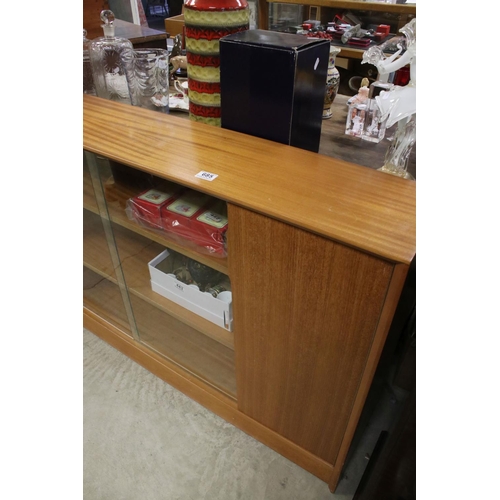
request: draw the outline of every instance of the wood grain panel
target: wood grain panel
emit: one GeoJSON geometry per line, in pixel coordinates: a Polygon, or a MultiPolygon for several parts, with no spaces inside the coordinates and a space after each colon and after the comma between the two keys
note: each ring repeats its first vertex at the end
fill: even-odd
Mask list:
{"type": "Polygon", "coordinates": [[[240,133],[91,96],[83,95],[84,108],[83,143],[85,149],[127,165],[255,211],[393,261],[409,264],[415,253],[416,183],[344,161],[240,133]],[[202,169],[219,175],[211,182],[194,177],[202,169]]]}
{"type": "Polygon", "coordinates": [[[394,268],[391,280],[384,303],[375,334],[374,340],[371,347],[352,409],[347,427],[346,427],[340,448],[329,483],[330,490],[334,492],[338,482],[357,426],[379,361],[386,341],[387,337],[401,294],[408,271],[408,266],[397,264],[394,268]]]}
{"type": "MultiPolygon", "coordinates": [[[[322,120],[319,150],[319,154],[374,169],[378,169],[384,165],[388,144],[387,140],[376,143],[362,140],[358,137],[347,135],[345,133],[345,127],[348,109],[347,101],[353,96],[347,95],[337,94],[331,107],[332,115],[330,119],[322,120]]],[[[416,179],[416,146],[411,151],[408,160],[408,166],[407,171],[416,179]]],[[[177,113],[176,116],[185,120],[189,120],[189,113],[177,113]]],[[[357,50],[359,59],[363,57],[364,50],[357,50]]],[[[342,53],[346,50],[352,50],[350,49],[342,48],[342,53]]],[[[267,0],[263,0],[265,5],[268,6],[267,0]]],[[[340,54],[336,57],[339,58],[340,54]]]]}
{"type": "Polygon", "coordinates": [[[235,206],[229,204],[229,265],[232,278],[238,401],[238,409],[326,461],[334,464],[360,384],[393,271],[393,265],[388,262],[235,206]]]}
{"type": "Polygon", "coordinates": [[[115,36],[129,39],[135,48],[157,48],[166,49],[167,32],[152,29],[147,26],[137,25],[133,23],[115,18],[115,36]]]}
{"type": "Polygon", "coordinates": [[[100,19],[100,13],[102,10],[109,9],[109,4],[108,0],[83,0],[83,28],[87,30],[87,38],[91,40],[98,37],[103,36],[103,30],[101,27],[102,22],[100,19]]]}

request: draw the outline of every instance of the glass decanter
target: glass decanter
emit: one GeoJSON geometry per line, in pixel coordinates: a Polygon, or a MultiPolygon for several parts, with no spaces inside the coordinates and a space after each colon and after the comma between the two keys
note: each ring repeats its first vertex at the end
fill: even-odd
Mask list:
{"type": "Polygon", "coordinates": [[[115,17],[112,11],[108,10],[103,10],[100,15],[104,36],[94,39],[89,46],[89,52],[91,64],[97,96],[111,100],[125,103],[132,104],[131,91],[133,79],[134,61],[134,52],[132,43],[127,39],[115,36],[115,32],[114,21],[115,17]]]}
{"type": "Polygon", "coordinates": [[[83,93],[87,94],[96,95],[96,92],[93,77],[90,61],[89,50],[89,44],[92,42],[86,37],[87,31],[83,28],[83,93]]]}

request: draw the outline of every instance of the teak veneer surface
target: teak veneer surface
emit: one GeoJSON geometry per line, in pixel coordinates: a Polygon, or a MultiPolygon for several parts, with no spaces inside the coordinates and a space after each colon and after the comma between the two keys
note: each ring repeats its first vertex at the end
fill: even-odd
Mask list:
{"type": "Polygon", "coordinates": [[[229,205],[229,215],[234,224],[228,235],[231,251],[230,266],[233,287],[239,291],[233,298],[238,395],[238,406],[243,412],[328,462],[335,464],[375,336],[394,266],[386,261],[250,211],[229,205]]]}
{"type": "Polygon", "coordinates": [[[371,169],[300,149],[232,131],[91,96],[83,95],[83,147],[87,150],[257,212],[379,256],[394,262],[410,264],[415,252],[416,183],[388,175],[371,169]],[[202,170],[219,175],[214,181],[205,181],[194,176],[202,170]]]}
{"type": "MultiPolygon", "coordinates": [[[[139,25],[115,18],[114,25],[115,23],[115,35],[118,37],[126,38],[130,40],[134,46],[145,42],[157,40],[166,40],[167,34],[163,31],[156,30],[145,26],[139,25]]],[[[166,41],[165,44],[166,49],[166,41]]]]}

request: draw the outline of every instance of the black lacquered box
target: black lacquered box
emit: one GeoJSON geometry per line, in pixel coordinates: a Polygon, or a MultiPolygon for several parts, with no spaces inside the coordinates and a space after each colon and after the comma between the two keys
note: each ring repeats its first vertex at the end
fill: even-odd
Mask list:
{"type": "Polygon", "coordinates": [[[300,35],[261,30],[248,30],[220,38],[221,128],[230,129],[308,150],[318,152],[321,133],[322,113],[326,86],[330,41],[323,39],[310,38],[300,35]]]}

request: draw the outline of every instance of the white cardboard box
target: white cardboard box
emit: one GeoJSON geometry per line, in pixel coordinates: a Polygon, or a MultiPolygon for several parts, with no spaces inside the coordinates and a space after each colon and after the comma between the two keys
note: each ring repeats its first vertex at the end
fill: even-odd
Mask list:
{"type": "Polygon", "coordinates": [[[208,320],[229,331],[232,331],[232,303],[225,302],[217,298],[213,297],[210,293],[201,291],[195,286],[186,284],[176,279],[174,275],[170,275],[165,273],[155,267],[161,262],[169,257],[169,251],[165,250],[148,263],[151,287],[153,291],[199,315],[208,320]]]}

